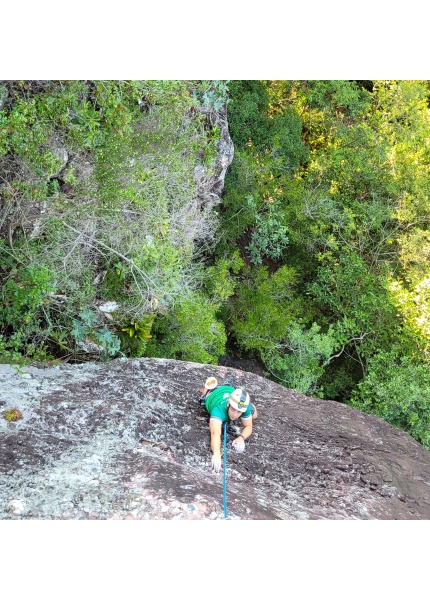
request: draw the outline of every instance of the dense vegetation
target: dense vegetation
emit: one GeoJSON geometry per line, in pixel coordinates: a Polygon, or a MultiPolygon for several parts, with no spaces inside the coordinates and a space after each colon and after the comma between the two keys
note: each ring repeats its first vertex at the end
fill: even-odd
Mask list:
{"type": "Polygon", "coordinates": [[[430,449],[430,203],[430,113],[427,81],[270,81],[180,82],[59,81],[53,82],[7,82],[0,90],[0,160],[2,306],[0,310],[0,351],[3,362],[92,359],[90,342],[101,356],[163,356],[213,364],[227,351],[261,360],[270,378],[304,393],[345,402],[380,416],[408,432],[430,449]],[[199,191],[193,172],[203,167],[207,179],[213,171],[219,132],[211,117],[226,102],[235,155],[227,175],[221,205],[199,191]]]}
{"type": "Polygon", "coordinates": [[[102,349],[101,356],[143,356],[156,314],[160,342],[147,349],[155,354],[180,354],[204,362],[213,362],[224,347],[225,335],[222,325],[212,327],[211,317],[218,307],[217,301],[200,293],[204,265],[195,252],[209,248],[216,232],[216,219],[210,199],[198,194],[194,171],[199,164],[210,178],[216,154],[217,131],[207,122],[222,93],[222,86],[170,81],[141,82],[109,81],[16,82],[4,84],[0,127],[0,158],[2,306],[0,310],[0,351],[4,362],[53,359],[81,361],[102,349]]]}
{"type": "Polygon", "coordinates": [[[238,348],[259,356],[275,379],[302,392],[351,403],[358,408],[377,414],[404,429],[429,448],[430,355],[429,170],[430,119],[427,82],[410,81],[355,82],[351,81],[247,81],[230,83],[229,121],[235,146],[235,160],[227,180],[222,215],[219,255],[228,256],[233,243],[244,249],[246,263],[238,275],[236,290],[227,307],[227,325],[238,348]]]}

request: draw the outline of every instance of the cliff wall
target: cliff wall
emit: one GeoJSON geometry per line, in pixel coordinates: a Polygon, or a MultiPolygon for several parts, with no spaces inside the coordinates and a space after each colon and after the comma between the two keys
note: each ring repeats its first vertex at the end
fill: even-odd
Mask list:
{"type": "Polygon", "coordinates": [[[335,402],[306,397],[257,375],[236,369],[163,359],[119,359],[108,363],[57,366],[45,369],[29,367],[18,372],[7,365],[0,365],[0,412],[10,408],[19,408],[24,418],[13,423],[0,418],[0,519],[224,519],[222,474],[211,473],[208,416],[198,403],[199,388],[211,373],[222,382],[225,377],[248,390],[260,413],[244,454],[234,453],[231,444],[234,434],[227,433],[227,502],[229,519],[430,519],[430,453],[408,435],[376,417],[335,402]]]}

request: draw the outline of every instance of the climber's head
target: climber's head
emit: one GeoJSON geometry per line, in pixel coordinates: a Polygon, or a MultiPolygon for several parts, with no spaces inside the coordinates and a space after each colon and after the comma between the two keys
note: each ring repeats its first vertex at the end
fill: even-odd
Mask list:
{"type": "Polygon", "coordinates": [[[248,407],[250,401],[250,397],[248,393],[244,390],[240,388],[236,388],[229,396],[228,409],[228,413],[231,420],[237,419],[241,414],[245,412],[248,407]]]}

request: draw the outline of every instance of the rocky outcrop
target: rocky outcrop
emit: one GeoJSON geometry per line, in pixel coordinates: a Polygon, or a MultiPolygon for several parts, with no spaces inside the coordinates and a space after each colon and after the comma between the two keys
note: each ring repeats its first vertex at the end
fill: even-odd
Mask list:
{"type": "Polygon", "coordinates": [[[6,82],[1,80],[0,83],[0,110],[3,110],[9,94],[6,84],[6,82]]]}
{"type": "Polygon", "coordinates": [[[234,157],[234,145],[229,133],[227,115],[227,105],[216,111],[209,108],[201,107],[200,112],[205,115],[209,127],[216,129],[220,133],[216,143],[216,156],[213,164],[210,168],[200,163],[195,166],[194,173],[194,178],[197,183],[197,197],[199,210],[210,212],[215,206],[221,202],[221,196],[224,186],[224,182],[227,171],[234,157]]]}
{"type": "MultiPolygon", "coordinates": [[[[214,194],[220,196],[223,190],[226,172],[232,161],[234,156],[234,145],[229,133],[227,115],[227,105],[217,111],[206,110],[207,118],[212,128],[218,128],[219,134],[219,138],[217,142],[217,156],[215,162],[215,173],[210,181],[209,191],[214,194]]],[[[202,107],[201,112],[206,113],[202,107]]]]}
{"type": "Polygon", "coordinates": [[[378,418],[338,403],[303,396],[254,374],[239,370],[164,359],[119,359],[107,363],[16,369],[0,364],[1,411],[17,408],[24,418],[13,423],[0,418],[0,519],[224,519],[222,475],[211,472],[207,414],[198,404],[200,385],[212,373],[221,381],[226,378],[248,390],[260,413],[244,454],[234,453],[231,444],[234,434],[227,432],[227,510],[230,519],[430,519],[430,453],[408,435],[378,418]]]}

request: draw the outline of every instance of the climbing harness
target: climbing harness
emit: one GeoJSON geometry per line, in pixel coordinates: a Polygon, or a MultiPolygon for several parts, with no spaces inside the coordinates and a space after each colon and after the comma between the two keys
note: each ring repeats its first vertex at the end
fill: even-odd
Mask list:
{"type": "Polygon", "coordinates": [[[228,516],[227,509],[227,500],[226,495],[227,497],[226,480],[226,463],[227,459],[226,448],[226,432],[227,422],[225,422],[224,425],[224,450],[223,455],[224,453],[223,459],[224,457],[223,482],[223,491],[224,513],[224,517],[226,520],[228,516]]]}

